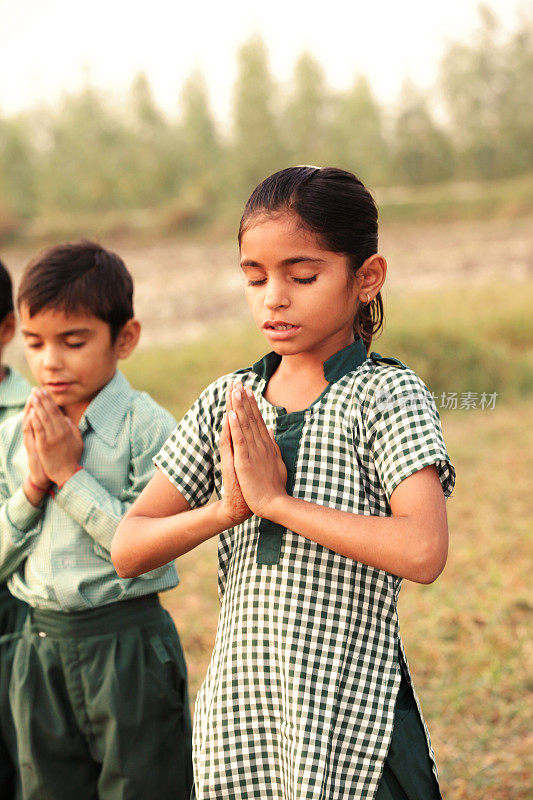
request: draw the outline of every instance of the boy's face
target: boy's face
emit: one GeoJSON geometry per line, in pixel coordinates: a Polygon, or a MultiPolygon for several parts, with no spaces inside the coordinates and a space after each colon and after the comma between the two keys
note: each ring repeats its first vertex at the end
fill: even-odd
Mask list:
{"type": "Polygon", "coordinates": [[[23,303],[20,308],[21,327],[27,361],[34,377],[40,386],[48,391],[51,397],[73,420],[77,422],[93,398],[113,376],[116,370],[118,358],[123,357],[121,331],[116,342],[112,345],[109,324],[92,315],[77,313],[66,315],[64,311],[55,309],[44,309],[30,317],[27,305],[23,303]]]}
{"type": "Polygon", "coordinates": [[[4,348],[13,338],[15,330],[15,317],[13,312],[8,312],[0,322],[0,381],[4,377],[2,365],[2,353],[4,348]]]}

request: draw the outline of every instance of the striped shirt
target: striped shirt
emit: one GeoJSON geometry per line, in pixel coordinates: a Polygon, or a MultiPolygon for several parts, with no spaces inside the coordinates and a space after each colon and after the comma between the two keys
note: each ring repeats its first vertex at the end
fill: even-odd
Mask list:
{"type": "Polygon", "coordinates": [[[74,474],[53,497],[47,496],[39,507],[34,507],[26,498],[21,485],[28,472],[27,454],[23,444],[21,414],[6,421],[0,428],[0,580],[10,577],[8,585],[12,594],[34,607],[68,612],[81,610],[172,588],[179,582],[173,562],[134,579],[120,579],[116,573],[110,557],[111,542],[118,523],[154,473],[152,459],[174,427],[175,420],[147,394],[133,390],[124,376],[118,371],[90,403],[79,423],[84,445],[80,463],[84,468],[74,474]]]}
{"type": "MultiPolygon", "coordinates": [[[[290,530],[254,516],[220,535],[218,548],[220,613],[214,649],[206,678],[197,696],[193,740],[197,800],[262,800],[269,796],[285,800],[371,800],[377,789],[393,731],[395,702],[401,680],[400,659],[406,660],[400,640],[396,605],[402,578],[347,558],[290,530]]],[[[287,490],[295,497],[356,514],[391,516],[390,495],[401,481],[429,464],[436,464],[445,498],[451,493],[456,478],[442,436],[438,412],[430,392],[418,376],[399,361],[367,353],[360,338],[323,363],[327,389],[306,410],[289,413],[264,399],[265,386],[281,360],[272,352],[253,366],[215,381],[199,397],[154,460],[193,507],[205,504],[213,490],[221,497],[222,483],[219,445],[228,379],[239,380],[253,391],[267,426],[274,429],[288,473],[287,490]]],[[[433,753],[425,725],[429,756],[433,753]]]]}

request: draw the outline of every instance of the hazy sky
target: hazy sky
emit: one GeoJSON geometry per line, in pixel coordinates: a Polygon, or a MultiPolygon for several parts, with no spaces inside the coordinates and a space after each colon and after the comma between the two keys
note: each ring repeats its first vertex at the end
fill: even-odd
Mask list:
{"type": "MultiPolygon", "coordinates": [[[[477,1],[473,0],[361,0],[328,0],[315,4],[285,0],[265,0],[256,3],[239,0],[221,0],[217,2],[152,0],[142,3],[135,0],[0,0],[0,111],[10,113],[40,102],[54,103],[64,92],[79,88],[88,77],[93,84],[119,94],[127,89],[138,70],[147,72],[159,103],[170,112],[176,111],[180,86],[194,67],[202,67],[208,81],[213,108],[221,119],[228,118],[234,77],[236,48],[252,33],[261,32],[268,47],[272,71],[278,80],[288,82],[296,56],[307,48],[321,61],[331,86],[343,88],[350,84],[356,71],[367,74],[376,93],[384,102],[393,101],[403,80],[408,74],[421,86],[429,86],[435,76],[440,58],[449,40],[468,39],[477,26],[477,1]]],[[[526,0],[489,0],[488,4],[506,27],[512,27],[521,11],[527,8],[526,0]]]]}

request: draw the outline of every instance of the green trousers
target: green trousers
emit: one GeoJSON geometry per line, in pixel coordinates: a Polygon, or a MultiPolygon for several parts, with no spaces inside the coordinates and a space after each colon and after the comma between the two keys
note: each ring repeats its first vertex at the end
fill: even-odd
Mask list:
{"type": "Polygon", "coordinates": [[[27,612],[27,606],[11,595],[4,584],[0,584],[0,799],[5,800],[20,800],[20,782],[18,774],[18,763],[16,749],[16,736],[9,701],[9,688],[14,652],[27,612]]]}
{"type": "Polygon", "coordinates": [[[157,597],[153,595],[80,612],[66,613],[31,609],[15,652],[10,690],[10,698],[16,730],[24,800],[186,800],[192,784],[191,733],[186,667],[178,635],[170,616],[161,606],[157,597]]]}
{"type": "Polygon", "coordinates": [[[433,772],[424,731],[413,693],[402,664],[402,678],[396,701],[394,727],[390,745],[381,779],[374,800],[442,800],[438,784],[433,772]]]}

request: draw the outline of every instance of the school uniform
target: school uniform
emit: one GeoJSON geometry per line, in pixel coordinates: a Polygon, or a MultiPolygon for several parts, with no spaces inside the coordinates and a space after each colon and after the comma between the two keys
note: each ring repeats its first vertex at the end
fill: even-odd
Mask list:
{"type": "Polygon", "coordinates": [[[25,496],[21,486],[28,469],[19,416],[0,428],[0,464],[2,503],[0,507],[0,569],[10,574],[9,591],[31,607],[14,656],[10,694],[17,735],[24,800],[149,798],[176,800],[187,797],[191,786],[190,733],[186,669],[180,642],[171,618],[159,603],[157,593],[177,586],[178,578],[173,562],[132,580],[118,578],[109,553],[116,525],[153,474],[152,458],[175,425],[173,418],[145,393],[134,391],[119,371],[87,407],[79,425],[83,440],[82,468],[36,509],[25,496]]]}
{"type": "MultiPolygon", "coordinates": [[[[439,797],[437,767],[400,639],[396,605],[402,578],[349,559],[268,520],[253,517],[220,535],[218,548],[220,613],[214,649],[206,677],[196,700],[193,748],[196,798],[203,800],[277,797],[295,800],[386,799],[390,797],[429,800],[439,797]],[[396,729],[395,708],[398,701],[398,720],[407,722],[416,740],[406,746],[426,758],[413,795],[402,787],[396,758],[407,730],[396,729]],[[396,781],[404,793],[388,794],[383,780],[396,781]]],[[[239,380],[253,391],[268,428],[273,428],[288,471],[287,491],[295,497],[358,514],[389,516],[389,497],[400,481],[429,464],[436,464],[445,497],[450,495],[456,478],[442,436],[438,413],[428,389],[416,374],[400,362],[367,353],[360,338],[323,363],[327,388],[307,410],[289,413],[264,399],[265,386],[281,360],[272,352],[251,367],[214,381],[200,396],[153,461],[194,507],[206,503],[213,489],[220,498],[222,484],[219,444],[228,380],[239,380]]]]}
{"type": "MultiPolygon", "coordinates": [[[[21,629],[26,615],[27,606],[12,596],[8,590],[5,581],[0,581],[0,797],[4,800],[10,800],[19,796],[19,788],[17,784],[17,762],[15,733],[9,704],[8,693],[12,660],[18,633],[21,629]]],[[[30,383],[12,367],[4,367],[6,374],[0,384],[0,424],[10,417],[21,412],[31,391],[30,383]]]]}

